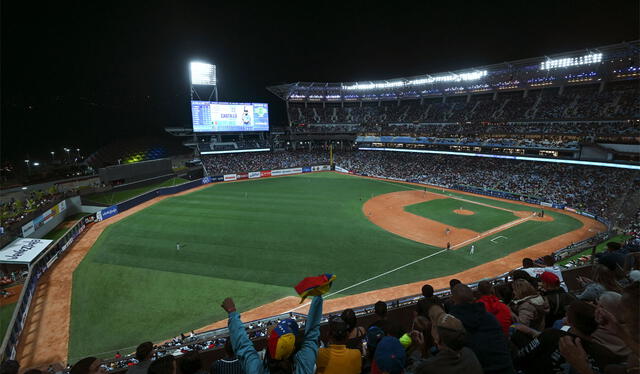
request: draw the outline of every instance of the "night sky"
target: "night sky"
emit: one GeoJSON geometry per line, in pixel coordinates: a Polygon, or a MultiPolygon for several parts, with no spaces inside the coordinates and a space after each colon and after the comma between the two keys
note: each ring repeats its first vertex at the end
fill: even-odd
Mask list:
{"type": "Polygon", "coordinates": [[[264,88],[269,85],[299,81],[343,81],[372,80],[446,71],[639,39],[639,1],[458,1],[398,2],[353,1],[347,4],[318,2],[293,2],[289,5],[263,1],[254,5],[244,1],[206,2],[174,1],[57,1],[39,2],[2,0],[2,113],[2,160],[48,159],[50,150],[62,154],[62,147],[80,147],[85,155],[121,137],[161,134],[166,126],[190,126],[188,61],[196,59],[217,64],[221,101],[266,102],[270,104],[272,125],[285,123],[284,104],[264,88]]]}

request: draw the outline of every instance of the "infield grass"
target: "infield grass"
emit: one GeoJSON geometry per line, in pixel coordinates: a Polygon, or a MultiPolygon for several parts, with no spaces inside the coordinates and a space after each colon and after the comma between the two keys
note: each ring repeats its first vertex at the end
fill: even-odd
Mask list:
{"type": "MultiPolygon", "coordinates": [[[[327,272],[337,274],[332,293],[441,250],[390,233],[371,223],[362,212],[362,204],[372,196],[415,188],[407,185],[326,172],[231,183],[219,183],[192,193],[163,200],[108,227],[74,273],[69,352],[70,361],[89,355],[111,356],[115,352],[147,340],[159,341],[225,318],[226,314],[219,306],[224,297],[233,296],[240,312],[286,296],[296,296],[293,286],[304,277],[327,272]],[[180,252],[175,248],[178,241],[182,244],[180,252]]],[[[446,252],[345,291],[342,296],[456,273],[582,226],[577,219],[549,211],[555,222],[527,222],[501,232],[507,239],[495,243],[486,238],[476,243],[476,255],[469,256],[466,249],[446,252]]],[[[503,203],[513,210],[529,210],[519,204],[503,203]]],[[[496,206],[497,200],[478,198],[483,202],[496,206]]],[[[502,211],[489,208],[483,215],[502,211]]],[[[451,193],[466,198],[470,196],[451,193]]]]}

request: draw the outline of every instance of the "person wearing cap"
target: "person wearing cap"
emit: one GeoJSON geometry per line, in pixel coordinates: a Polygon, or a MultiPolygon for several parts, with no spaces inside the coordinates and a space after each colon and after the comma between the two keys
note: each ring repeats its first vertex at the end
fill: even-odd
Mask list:
{"type": "Polygon", "coordinates": [[[545,327],[547,328],[552,327],[555,321],[563,319],[566,315],[566,311],[571,303],[576,300],[574,295],[566,292],[560,285],[560,280],[558,276],[550,272],[543,272],[540,276],[541,286],[542,290],[541,295],[547,300],[549,307],[549,312],[545,319],[545,327]]]}
{"type": "Polygon", "coordinates": [[[262,361],[253,344],[249,339],[232,298],[226,298],[220,306],[229,314],[228,326],[231,342],[234,351],[242,363],[242,367],[246,373],[259,374],[273,374],[277,373],[296,374],[314,374],[320,331],[319,325],[322,313],[323,296],[314,296],[309,311],[304,336],[299,349],[296,350],[296,336],[298,328],[297,323],[291,319],[286,319],[280,322],[270,333],[268,338],[266,359],[262,361]]]}
{"type": "Polygon", "coordinates": [[[371,374],[400,374],[404,373],[406,361],[406,356],[405,349],[398,338],[391,336],[386,336],[381,339],[376,348],[371,368],[371,374]]]}
{"type": "Polygon", "coordinates": [[[346,347],[347,340],[349,331],[347,323],[340,317],[335,316],[329,319],[330,345],[326,348],[320,348],[318,352],[317,365],[317,374],[359,374],[361,371],[362,360],[361,353],[358,349],[350,349],[346,347]]]}
{"type": "Polygon", "coordinates": [[[424,360],[418,361],[414,366],[413,374],[455,374],[459,373],[472,374],[484,374],[480,363],[473,351],[465,346],[466,338],[466,331],[461,321],[455,317],[449,314],[440,314],[437,321],[432,325],[431,334],[439,352],[436,355],[424,360]]]}

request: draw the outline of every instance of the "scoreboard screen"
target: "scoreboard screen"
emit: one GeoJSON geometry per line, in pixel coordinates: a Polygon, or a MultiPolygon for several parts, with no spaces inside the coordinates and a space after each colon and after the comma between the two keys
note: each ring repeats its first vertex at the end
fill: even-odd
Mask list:
{"type": "Polygon", "coordinates": [[[194,132],[238,132],[261,131],[269,131],[268,108],[268,104],[264,103],[234,103],[201,101],[191,101],[192,116],[192,120],[194,132]]]}

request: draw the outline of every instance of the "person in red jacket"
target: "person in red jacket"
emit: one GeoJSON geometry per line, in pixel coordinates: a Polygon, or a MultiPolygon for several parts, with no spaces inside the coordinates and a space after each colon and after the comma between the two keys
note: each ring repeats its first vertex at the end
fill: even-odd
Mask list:
{"type": "Polygon", "coordinates": [[[481,296],[476,301],[483,303],[486,311],[494,315],[502,328],[504,334],[508,337],[509,335],[509,328],[512,323],[512,318],[510,308],[498,299],[495,295],[492,284],[488,281],[481,281],[478,285],[478,291],[481,296]]]}

